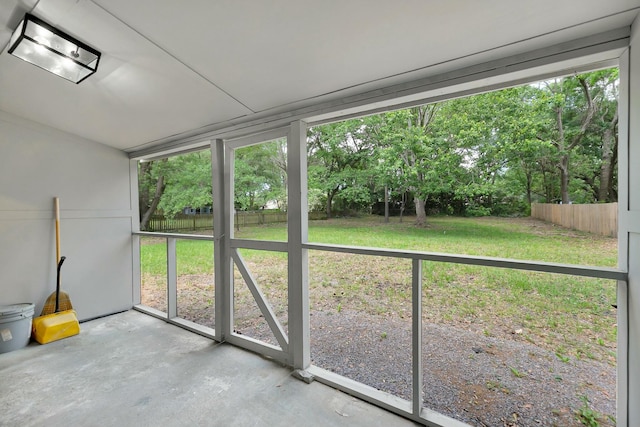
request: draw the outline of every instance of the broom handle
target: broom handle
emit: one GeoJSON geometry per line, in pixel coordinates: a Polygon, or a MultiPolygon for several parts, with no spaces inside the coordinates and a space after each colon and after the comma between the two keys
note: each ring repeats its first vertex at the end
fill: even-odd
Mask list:
{"type": "Polygon", "coordinates": [[[59,198],[54,196],[55,223],[55,227],[56,247],[56,265],[59,263],[61,255],[60,254],[60,221],[59,202],[59,198]]]}

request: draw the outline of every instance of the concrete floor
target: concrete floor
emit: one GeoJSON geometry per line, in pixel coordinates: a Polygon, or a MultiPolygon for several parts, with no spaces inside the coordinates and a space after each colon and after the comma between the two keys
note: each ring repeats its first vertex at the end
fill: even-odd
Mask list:
{"type": "Polygon", "coordinates": [[[289,426],[414,426],[414,423],[316,382],[307,384],[293,378],[288,369],[254,354],[226,344],[218,344],[210,340],[136,311],[129,311],[81,324],[80,335],[44,345],[31,344],[25,348],[0,355],[0,425],[9,426],[289,426]]]}

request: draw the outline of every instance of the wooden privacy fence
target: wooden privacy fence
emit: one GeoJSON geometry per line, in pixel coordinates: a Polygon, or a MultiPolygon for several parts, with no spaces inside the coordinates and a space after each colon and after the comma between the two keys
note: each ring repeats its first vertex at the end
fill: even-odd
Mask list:
{"type": "Polygon", "coordinates": [[[533,203],[531,206],[531,217],[553,223],[564,227],[592,233],[612,237],[617,237],[618,223],[618,203],[596,204],[543,204],[533,203]]]}
{"type": "MultiPolygon", "coordinates": [[[[168,218],[161,215],[152,216],[148,223],[146,231],[155,232],[161,232],[185,230],[213,229],[213,214],[179,214],[172,218],[168,218]]],[[[243,227],[274,223],[287,223],[287,212],[279,211],[239,211],[234,214],[234,220],[235,226],[238,230],[243,227]]],[[[309,220],[327,219],[326,213],[322,212],[309,212],[309,220]]]]}

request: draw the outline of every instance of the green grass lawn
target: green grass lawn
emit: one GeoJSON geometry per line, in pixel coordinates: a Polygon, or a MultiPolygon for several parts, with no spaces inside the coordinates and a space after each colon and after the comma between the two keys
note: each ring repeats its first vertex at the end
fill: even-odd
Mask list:
{"type": "MultiPolygon", "coordinates": [[[[614,281],[532,272],[431,262],[423,262],[423,302],[426,321],[456,325],[488,335],[522,339],[555,351],[561,360],[571,357],[586,357],[615,363],[616,319],[614,310],[616,285],[614,281]]],[[[386,225],[379,216],[310,222],[309,237],[311,242],[464,254],[598,266],[615,267],[617,262],[617,240],[564,229],[528,219],[432,217],[427,227],[416,228],[409,217],[401,224],[396,217],[386,225]]],[[[348,309],[405,317],[411,312],[410,264],[407,260],[310,251],[310,292],[312,309],[337,311],[348,309]]],[[[286,301],[286,277],[281,277],[287,254],[271,252],[242,250],[242,254],[265,292],[274,300],[286,301]]],[[[178,274],[210,275],[213,271],[212,242],[183,240],[177,242],[178,274]]],[[[141,255],[144,277],[163,277],[166,273],[166,245],[153,240],[142,245],[141,255]]],[[[235,232],[236,238],[284,241],[286,237],[285,224],[272,224],[267,226],[249,227],[235,232]]]]}

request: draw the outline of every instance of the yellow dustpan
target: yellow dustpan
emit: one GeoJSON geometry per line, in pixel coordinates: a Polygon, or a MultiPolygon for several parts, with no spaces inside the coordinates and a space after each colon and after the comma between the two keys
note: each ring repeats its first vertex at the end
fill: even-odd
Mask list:
{"type": "Polygon", "coordinates": [[[60,271],[62,264],[66,258],[62,255],[57,267],[57,285],[55,311],[54,313],[36,317],[33,321],[33,336],[38,343],[43,344],[58,340],[78,334],[80,330],[79,324],[75,310],[71,309],[63,311],[59,311],[60,301],[60,271]]]}

